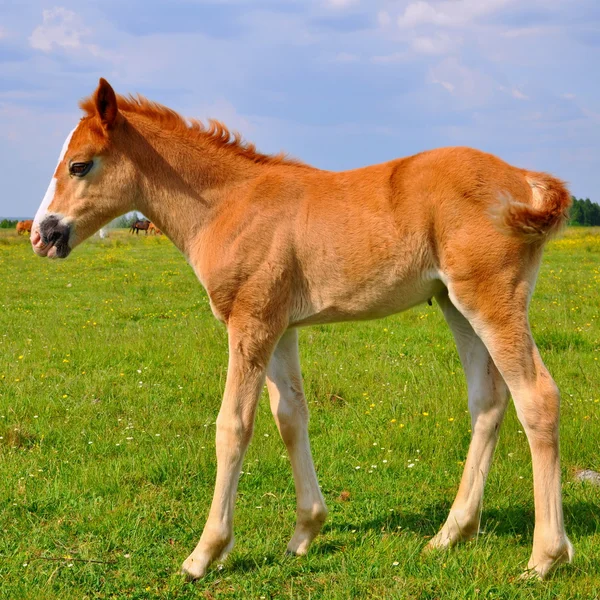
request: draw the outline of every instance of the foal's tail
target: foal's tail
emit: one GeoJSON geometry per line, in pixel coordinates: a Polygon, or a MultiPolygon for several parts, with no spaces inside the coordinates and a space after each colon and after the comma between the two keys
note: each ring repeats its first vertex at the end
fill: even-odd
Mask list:
{"type": "Polygon", "coordinates": [[[498,197],[500,203],[493,207],[492,213],[496,226],[507,233],[518,236],[530,242],[544,241],[559,232],[567,222],[569,217],[569,210],[572,203],[571,195],[563,182],[545,173],[525,172],[525,178],[531,189],[531,195],[527,203],[516,200],[510,195],[505,194],[498,197]]]}

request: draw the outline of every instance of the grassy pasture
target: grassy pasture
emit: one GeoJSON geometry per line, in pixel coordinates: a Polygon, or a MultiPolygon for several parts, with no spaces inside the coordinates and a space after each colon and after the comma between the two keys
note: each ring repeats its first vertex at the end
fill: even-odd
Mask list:
{"type": "Polygon", "coordinates": [[[226,372],[226,331],[211,315],[207,297],[183,258],[167,239],[112,232],[109,240],[89,240],[66,261],[53,262],[33,257],[27,240],[7,231],[0,232],[0,527],[0,599],[163,598],[495,598],[600,598],[600,489],[571,480],[575,468],[600,469],[600,229],[572,229],[548,246],[532,305],[531,322],[538,345],[563,394],[561,435],[566,526],[576,549],[576,560],[543,583],[517,580],[529,557],[533,531],[532,475],[526,439],[510,407],[488,483],[479,537],[447,553],[422,557],[419,550],[442,523],[456,492],[470,437],[465,383],[451,336],[436,306],[425,306],[379,321],[310,328],[301,332],[301,356],[311,416],[311,437],[317,470],[331,516],[307,558],[283,556],[294,522],[294,491],[289,464],[264,398],[260,405],[255,435],[243,468],[236,514],[236,547],[225,564],[194,585],[181,582],[179,566],[198,540],[209,505],[215,472],[214,428],[226,372]]]}

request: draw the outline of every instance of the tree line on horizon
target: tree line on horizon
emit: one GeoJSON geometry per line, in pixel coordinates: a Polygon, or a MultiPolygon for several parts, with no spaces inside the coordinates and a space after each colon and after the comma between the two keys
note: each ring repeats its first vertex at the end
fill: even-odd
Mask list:
{"type": "Polygon", "coordinates": [[[600,205],[592,201],[588,198],[584,199],[577,199],[576,197],[572,197],[573,202],[570,212],[569,225],[588,226],[600,226],[600,205]]]}

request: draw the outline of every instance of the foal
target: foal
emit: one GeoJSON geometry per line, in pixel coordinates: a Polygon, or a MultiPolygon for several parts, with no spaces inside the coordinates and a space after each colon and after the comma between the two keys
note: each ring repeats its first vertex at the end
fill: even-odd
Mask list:
{"type": "Polygon", "coordinates": [[[559,562],[570,561],[574,551],[564,531],[559,466],[559,391],[542,361],[531,334],[527,314],[545,241],[565,223],[571,197],[561,182],[548,175],[515,168],[491,155],[467,148],[446,148],[338,174],[320,170],[286,158],[261,154],[217,122],[205,126],[140,97],[118,97],[103,78],[94,94],[80,104],[85,114],[65,142],[53,178],[35,220],[30,240],[37,255],[62,258],[111,219],[134,209],[148,216],[181,249],[208,293],[213,314],[226,325],[229,338],[229,360],[225,392],[216,427],[217,476],[212,505],[199,543],[182,566],[189,578],[202,578],[211,563],[231,550],[233,510],[243,457],[252,435],[257,402],[266,378],[272,412],[290,456],[297,498],[297,523],[287,551],[304,555],[328,515],[316,477],[307,433],[308,414],[298,358],[298,327],[310,324],[381,317],[407,309],[435,296],[452,331],[466,375],[473,433],[461,483],[447,520],[427,548],[448,548],[478,531],[484,486],[510,392],[530,443],[534,475],[535,527],[529,572],[543,577],[559,562]]]}

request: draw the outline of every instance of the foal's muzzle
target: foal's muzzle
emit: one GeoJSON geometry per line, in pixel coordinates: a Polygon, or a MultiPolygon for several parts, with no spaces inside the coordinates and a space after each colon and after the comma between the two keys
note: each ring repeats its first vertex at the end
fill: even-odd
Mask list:
{"type": "Polygon", "coordinates": [[[32,229],[31,237],[31,241],[34,251],[41,256],[47,256],[50,258],[66,258],[69,254],[71,250],[69,243],[71,232],[71,224],[64,219],[57,215],[51,214],[44,217],[40,223],[32,229]]]}

